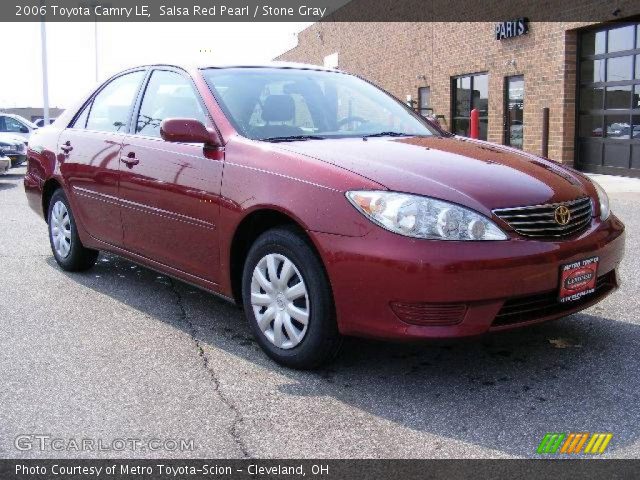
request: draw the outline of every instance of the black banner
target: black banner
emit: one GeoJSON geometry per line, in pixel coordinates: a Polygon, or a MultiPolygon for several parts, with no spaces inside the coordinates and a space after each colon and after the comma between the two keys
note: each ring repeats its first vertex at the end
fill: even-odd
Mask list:
{"type": "Polygon", "coordinates": [[[545,0],[543,7],[536,1],[490,0],[316,0],[310,1],[298,0],[79,0],[10,0],[0,2],[0,20],[15,22],[34,22],[43,19],[48,22],[170,22],[174,21],[223,22],[280,22],[284,21],[309,22],[324,21],[347,22],[422,22],[433,21],[454,22],[477,21],[508,21],[515,18],[528,18],[534,22],[551,21],[612,21],[640,14],[637,0],[545,0]]]}
{"type": "Polygon", "coordinates": [[[73,460],[0,460],[0,476],[2,480],[100,479],[136,479],[140,480],[161,479],[225,479],[238,480],[268,478],[273,479],[285,479],[366,480],[393,478],[398,480],[461,479],[506,479],[511,480],[537,478],[543,479],[556,478],[603,479],[636,479],[640,473],[640,460],[634,460],[203,460],[123,460],[119,459],[73,460]]]}

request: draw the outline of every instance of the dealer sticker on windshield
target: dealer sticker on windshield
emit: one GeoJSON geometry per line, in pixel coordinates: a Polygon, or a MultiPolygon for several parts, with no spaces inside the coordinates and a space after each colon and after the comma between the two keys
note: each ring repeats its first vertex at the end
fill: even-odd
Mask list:
{"type": "Polygon", "coordinates": [[[561,268],[561,277],[559,297],[559,301],[563,303],[577,300],[594,292],[596,283],[599,257],[590,258],[564,265],[561,268]]]}

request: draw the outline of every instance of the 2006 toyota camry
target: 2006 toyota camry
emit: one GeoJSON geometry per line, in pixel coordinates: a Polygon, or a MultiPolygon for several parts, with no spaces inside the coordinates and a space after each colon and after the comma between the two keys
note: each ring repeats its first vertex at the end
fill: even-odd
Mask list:
{"type": "Polygon", "coordinates": [[[25,187],[31,207],[47,220],[52,253],[63,270],[78,271],[91,267],[103,249],[242,304],[257,341],[269,356],[288,367],[312,368],[336,355],[343,335],[396,339],[470,336],[557,318],[594,305],[617,287],[617,268],[624,252],[624,225],[610,212],[607,194],[596,184],[576,171],[521,151],[452,135],[413,113],[396,99],[366,81],[338,71],[303,65],[276,64],[267,66],[194,68],[157,65],[130,69],[111,78],[47,129],[38,130],[30,140],[25,187]]]}

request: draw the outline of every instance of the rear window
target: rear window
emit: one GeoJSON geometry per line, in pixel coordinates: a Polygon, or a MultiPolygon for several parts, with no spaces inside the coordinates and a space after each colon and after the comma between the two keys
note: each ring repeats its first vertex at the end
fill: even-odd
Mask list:
{"type": "Polygon", "coordinates": [[[140,84],[144,76],[145,71],[137,71],[120,76],[113,80],[102,89],[94,99],[90,110],[86,124],[87,129],[92,130],[110,132],[126,132],[128,128],[131,109],[133,103],[140,84]]]}

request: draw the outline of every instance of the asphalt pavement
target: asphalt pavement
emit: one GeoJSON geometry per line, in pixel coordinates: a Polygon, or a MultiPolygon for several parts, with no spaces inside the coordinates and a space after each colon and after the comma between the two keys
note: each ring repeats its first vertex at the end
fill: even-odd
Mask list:
{"type": "MultiPolygon", "coordinates": [[[[480,458],[531,457],[546,432],[613,432],[605,457],[640,458],[640,179],[623,188],[611,188],[613,210],[627,225],[627,252],[621,270],[622,288],[597,306],[567,318],[526,329],[487,336],[473,340],[407,345],[349,339],[335,364],[316,372],[297,372],[277,366],[264,355],[253,340],[241,311],[223,300],[111,255],[101,255],[95,268],[85,273],[66,273],[58,268],[50,252],[45,223],[27,207],[22,184],[23,167],[0,179],[0,454],[0,458],[166,457],[257,458],[480,458]],[[98,442],[111,450],[74,448],[82,439],[98,442]],[[142,447],[121,449],[122,439],[141,440],[142,447]],[[150,439],[160,440],[161,450],[148,448],[150,439]],[[190,449],[172,448],[182,439],[190,449]],[[55,451],[48,442],[57,439],[55,451]]],[[[617,182],[604,179],[605,188],[617,182]]]]}

